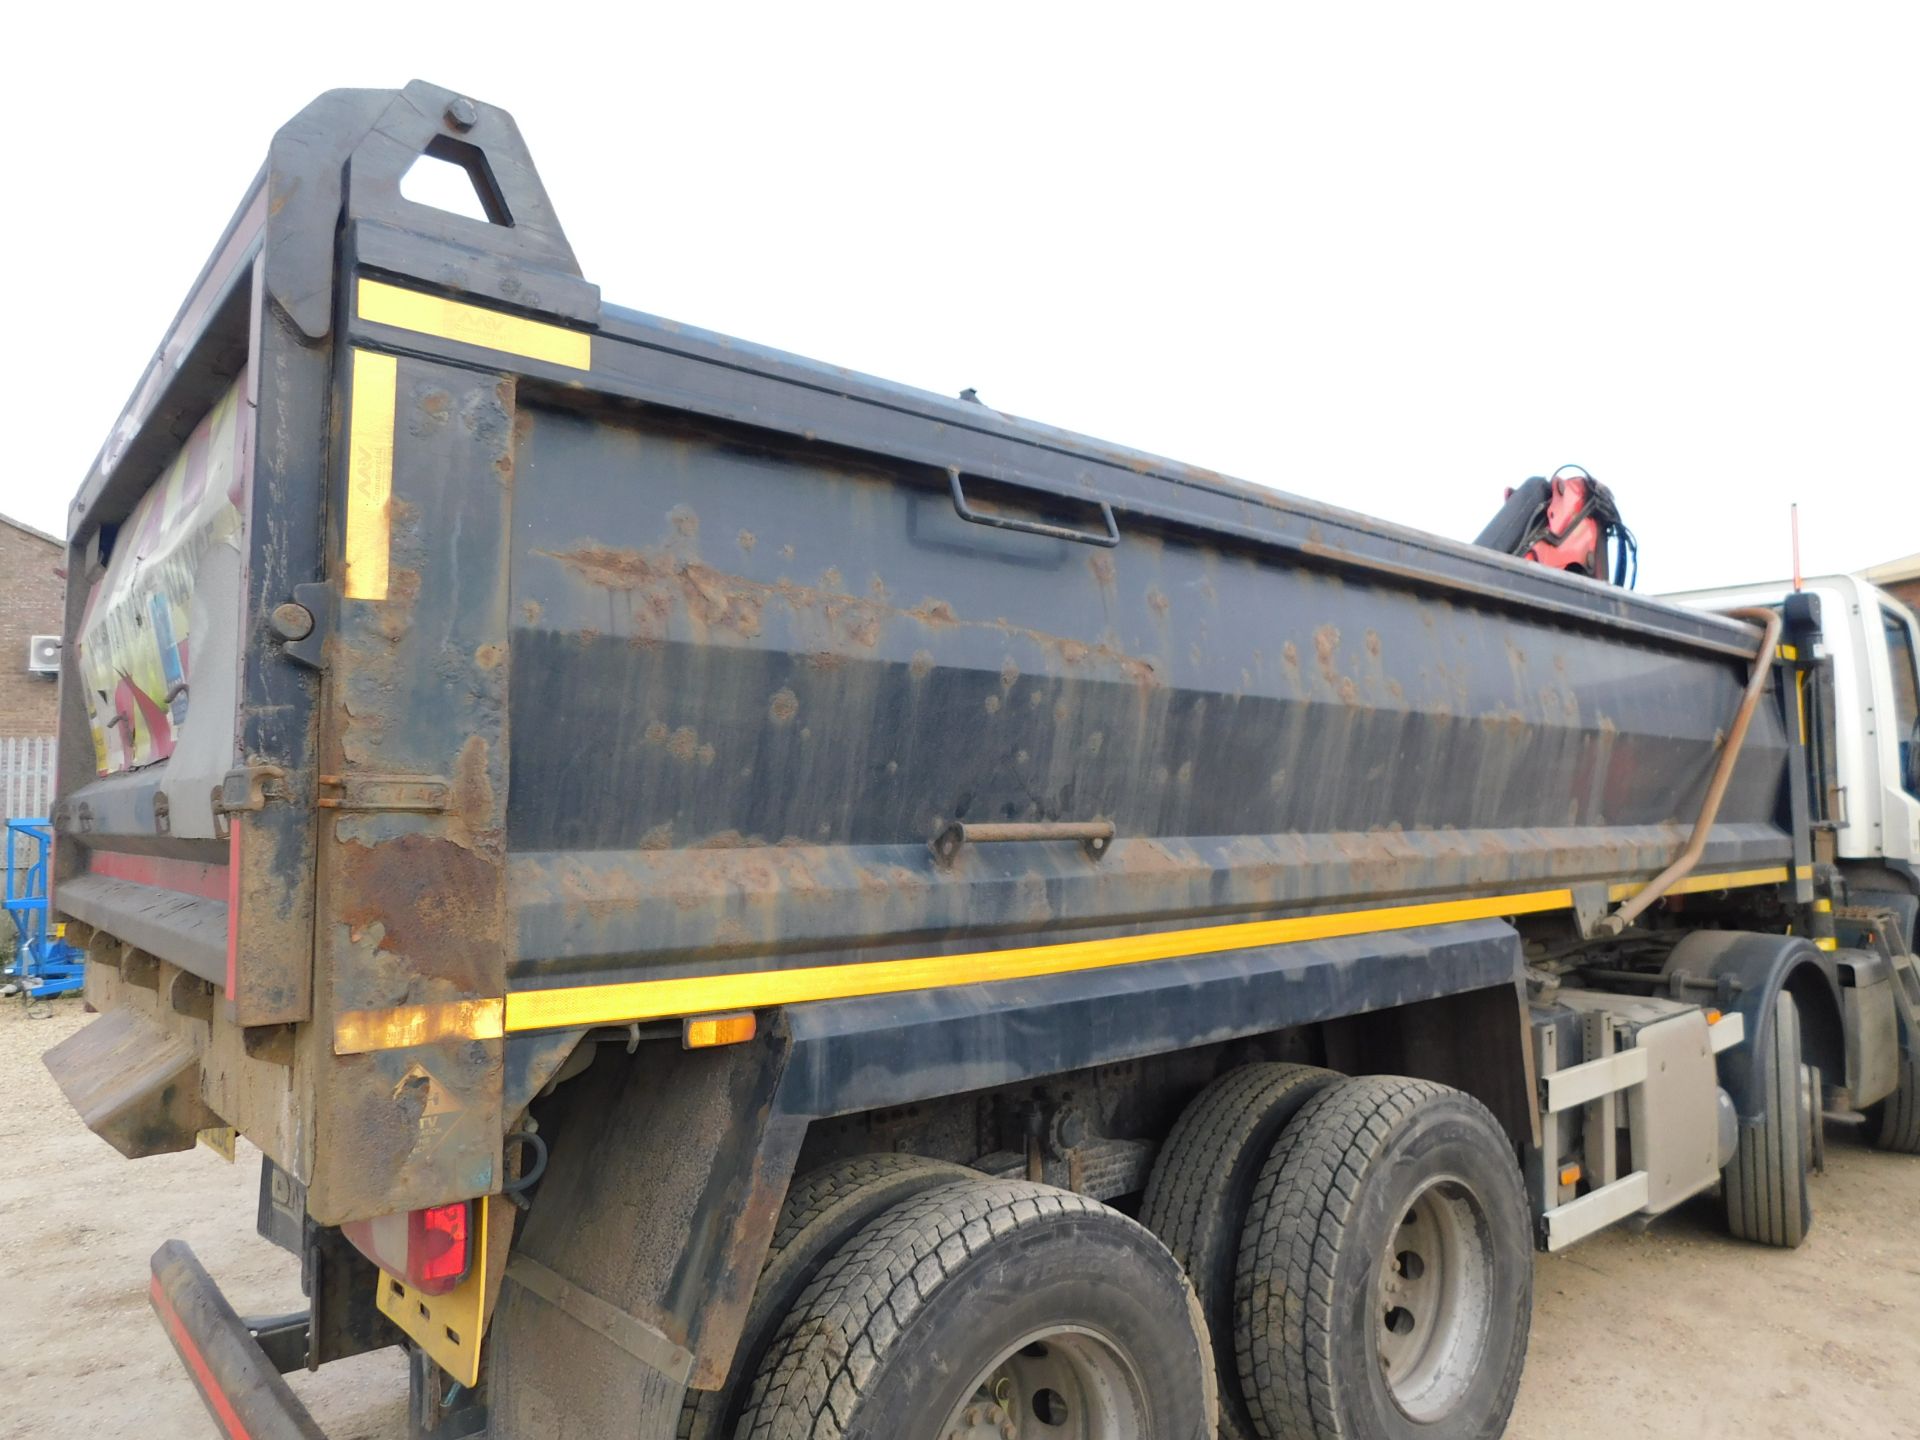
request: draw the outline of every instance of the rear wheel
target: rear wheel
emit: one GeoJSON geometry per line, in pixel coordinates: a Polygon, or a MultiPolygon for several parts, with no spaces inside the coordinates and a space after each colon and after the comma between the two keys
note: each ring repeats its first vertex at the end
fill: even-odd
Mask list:
{"type": "Polygon", "coordinates": [[[1192,1288],[1165,1248],[1142,1226],[1095,1201],[1028,1181],[971,1181],[937,1187],[892,1207],[831,1258],[789,1316],[761,1367],[736,1434],[749,1440],[1054,1440],[1210,1440],[1217,1420],[1211,1356],[1192,1288]]]}
{"type": "Polygon", "coordinates": [[[1728,1228],[1736,1237],[1778,1247],[1795,1248],[1803,1242],[1813,1221],[1807,1177],[1813,1162],[1813,1129],[1819,1119],[1805,1079],[1798,1011],[1792,995],[1783,990],[1777,997],[1763,1053],[1755,1056],[1753,1079],[1761,1113],[1758,1121],[1741,1120],[1735,1156],[1722,1172],[1722,1202],[1728,1228]]]}
{"type": "Polygon", "coordinates": [[[1158,1155],[1140,1210],[1140,1219],[1165,1243],[1193,1282],[1215,1346],[1222,1440],[1250,1440],[1254,1433],[1234,1363],[1234,1278],[1240,1235],[1255,1180],[1280,1133],[1313,1095],[1342,1078],[1335,1072],[1297,1064],[1261,1063],[1235,1068],[1208,1085],[1184,1110],[1158,1155]]]}
{"type": "Polygon", "coordinates": [[[808,1173],[793,1183],[784,1203],[726,1384],[717,1391],[688,1391],[678,1431],[687,1440],[718,1440],[731,1434],[750,1383],[785,1315],[829,1258],[873,1218],[903,1200],[940,1184],[978,1176],[961,1165],[906,1154],[876,1153],[839,1160],[808,1173]]]}
{"type": "Polygon", "coordinates": [[[1485,1108],[1465,1094],[1435,1084],[1396,1077],[1364,1077],[1321,1090],[1282,1133],[1257,1182],[1239,1250],[1236,1290],[1239,1379],[1258,1432],[1269,1440],[1411,1439],[1464,1440],[1501,1433],[1517,1393],[1529,1332],[1533,1262],[1528,1207],[1512,1144],[1485,1108]]]}
{"type": "Polygon", "coordinates": [[[1876,1148],[1906,1154],[1920,1154],[1920,1057],[1911,1049],[1902,1049],[1898,1064],[1899,1083],[1895,1091],[1868,1109],[1869,1135],[1876,1148]]]}

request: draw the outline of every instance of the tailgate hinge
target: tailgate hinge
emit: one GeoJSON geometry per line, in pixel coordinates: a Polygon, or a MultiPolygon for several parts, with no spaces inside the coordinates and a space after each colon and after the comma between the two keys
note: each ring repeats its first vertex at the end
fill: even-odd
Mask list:
{"type": "Polygon", "coordinates": [[[330,775],[318,776],[318,785],[322,790],[336,793],[322,794],[315,802],[317,808],[333,810],[435,813],[448,809],[451,785],[444,777],[388,774],[330,775]]]}

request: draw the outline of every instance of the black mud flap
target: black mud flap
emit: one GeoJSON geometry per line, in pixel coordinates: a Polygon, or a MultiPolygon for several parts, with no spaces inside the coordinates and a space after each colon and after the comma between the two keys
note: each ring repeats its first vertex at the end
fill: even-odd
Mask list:
{"type": "Polygon", "coordinates": [[[185,1243],[171,1239],[153,1255],[149,1300],[221,1433],[231,1440],[326,1440],[323,1432],[294,1394],[271,1359],[185,1243]]]}

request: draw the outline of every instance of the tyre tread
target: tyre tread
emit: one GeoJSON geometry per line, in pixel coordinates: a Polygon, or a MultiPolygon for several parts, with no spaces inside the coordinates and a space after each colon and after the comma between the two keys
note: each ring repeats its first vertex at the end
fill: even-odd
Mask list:
{"type": "MultiPolygon", "coordinates": [[[[1239,1389],[1232,1354],[1235,1342],[1233,1258],[1244,1222],[1244,1201],[1232,1192],[1235,1173],[1246,1174],[1243,1162],[1248,1146],[1272,1143],[1265,1136],[1275,1109],[1305,1090],[1319,1089],[1342,1078],[1334,1071],[1288,1062],[1263,1062],[1238,1067],[1217,1078],[1187,1105],[1161,1148],[1140,1207],[1140,1220],[1164,1242],[1190,1278],[1201,1314],[1225,1320],[1211,1328],[1218,1359],[1220,1389],[1239,1389]],[[1215,1275],[1223,1261],[1229,1268],[1224,1278],[1224,1294],[1215,1294],[1215,1275]]],[[[1249,1440],[1234,1404],[1222,1404],[1220,1440],[1249,1440]]]]}
{"type": "MultiPolygon", "coordinates": [[[[979,1179],[935,1186],[887,1210],[838,1251],[825,1265],[786,1318],[759,1372],[736,1434],[744,1440],[842,1440],[855,1417],[861,1397],[892,1346],[951,1275],[987,1247],[1023,1227],[1062,1213],[1125,1218],[1087,1197],[1029,1181],[979,1179]]],[[[1201,1357],[1211,1408],[1212,1367],[1204,1326],[1190,1285],[1184,1285],[1191,1329],[1201,1357]]]]}
{"type": "MultiPolygon", "coordinates": [[[[1354,1433],[1341,1407],[1331,1343],[1343,1319],[1336,1311],[1336,1261],[1361,1208],[1367,1174],[1398,1132],[1420,1109],[1446,1099],[1476,1116],[1490,1134],[1504,1135],[1491,1113],[1470,1095],[1432,1082],[1393,1076],[1366,1076],[1340,1082],[1313,1096],[1279,1137],[1258,1180],[1242,1236],[1236,1273],[1236,1364],[1251,1418],[1262,1440],[1340,1440],[1354,1433]]],[[[1524,1334],[1503,1380],[1503,1405],[1511,1406],[1525,1352],[1524,1334]]],[[[1519,1168],[1508,1159],[1513,1213],[1525,1215],[1526,1203],[1519,1168]]]]}
{"type": "Polygon", "coordinates": [[[1765,1115],[1759,1126],[1745,1126],[1732,1163],[1722,1173],[1722,1199],[1727,1228],[1738,1238],[1780,1248],[1795,1248],[1803,1242],[1811,1226],[1811,1208],[1806,1181],[1811,1156],[1799,1115],[1802,1051],[1798,1011],[1792,996],[1784,991],[1778,995],[1767,1055],[1762,1057],[1765,1115]]]}

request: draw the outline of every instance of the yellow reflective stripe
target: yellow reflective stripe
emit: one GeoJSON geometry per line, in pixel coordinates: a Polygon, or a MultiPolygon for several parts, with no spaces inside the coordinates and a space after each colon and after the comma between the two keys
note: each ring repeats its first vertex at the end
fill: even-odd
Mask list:
{"type": "MultiPolygon", "coordinates": [[[[336,1022],[334,1049],[343,1054],[462,1038],[489,1039],[513,1032],[578,1027],[1040,977],[1242,949],[1572,908],[1571,891],[1559,889],[1325,914],[985,952],[610,984],[523,990],[497,1000],[347,1013],[336,1022]]],[[[1786,866],[1688,877],[1668,893],[1684,893],[1780,883],[1790,878],[1786,866]]],[[[1640,883],[1610,887],[1610,898],[1622,899],[1645,887],[1640,883]]]]}
{"type": "MultiPolygon", "coordinates": [[[[1789,882],[1793,877],[1788,867],[1770,867],[1737,872],[1689,875],[1672,885],[1665,893],[1670,896],[1789,882]]],[[[1615,901],[1627,899],[1647,888],[1645,882],[1632,882],[1609,886],[1609,899],[1615,901]]]]}
{"type": "Polygon", "coordinates": [[[453,1039],[496,1039],[502,1037],[504,1003],[498,997],[342,1013],[335,1021],[334,1050],[341,1055],[430,1044],[453,1039]]]}
{"type": "Polygon", "coordinates": [[[521,991],[507,995],[507,1030],[514,1031],[612,1023],[718,1010],[744,1009],[1045,976],[1272,945],[1567,908],[1572,903],[1568,890],[1557,890],[1311,916],[987,952],[591,986],[521,991]]]}
{"type": "Polygon", "coordinates": [[[357,313],[361,320],[579,370],[591,369],[591,335],[586,333],[364,278],[357,282],[357,313]]]}
{"type": "Polygon", "coordinates": [[[388,592],[391,487],[398,364],[393,356],[356,349],[352,355],[350,432],[343,593],[351,599],[384,600],[388,592]]]}

